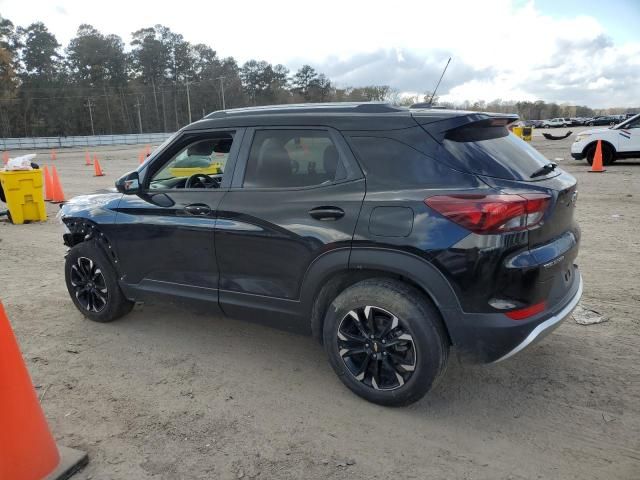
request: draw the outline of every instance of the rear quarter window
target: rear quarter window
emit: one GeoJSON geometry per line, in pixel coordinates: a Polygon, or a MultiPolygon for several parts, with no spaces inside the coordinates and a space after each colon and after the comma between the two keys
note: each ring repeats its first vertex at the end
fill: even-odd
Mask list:
{"type": "MultiPolygon", "coordinates": [[[[550,161],[526,142],[512,134],[504,127],[491,126],[487,127],[472,126],[470,127],[463,127],[449,131],[445,136],[443,147],[466,171],[487,176],[515,180],[532,180],[530,175],[550,161]]],[[[535,177],[536,180],[556,175],[560,172],[555,171],[546,176],[535,177]]]]}
{"type": "Polygon", "coordinates": [[[439,184],[442,178],[451,174],[451,170],[433,159],[404,143],[390,138],[366,136],[353,136],[349,139],[358,160],[367,178],[367,182],[389,187],[411,188],[439,184]]]}

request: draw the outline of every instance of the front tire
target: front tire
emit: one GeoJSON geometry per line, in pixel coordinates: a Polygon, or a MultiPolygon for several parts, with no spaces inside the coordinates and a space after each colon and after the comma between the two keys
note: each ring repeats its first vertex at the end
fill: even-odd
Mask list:
{"type": "Polygon", "coordinates": [[[348,288],[335,299],[328,308],[323,327],[323,341],[331,365],[342,382],[356,394],[371,402],[387,406],[401,406],[410,404],[422,398],[443,374],[447,363],[449,345],[438,311],[422,293],[413,287],[393,279],[377,278],[362,281],[348,288]]]}
{"type": "Polygon", "coordinates": [[[65,280],[70,297],[78,310],[89,319],[98,322],[109,322],[121,317],[130,312],[133,307],[134,303],[125,297],[118,284],[118,276],[115,269],[100,246],[95,241],[81,242],[70,249],[65,261],[65,280]]]}
{"type": "MultiPolygon", "coordinates": [[[[602,144],[602,154],[603,166],[611,165],[616,161],[614,149],[607,144],[602,144]]],[[[586,159],[589,165],[592,165],[595,154],[596,146],[595,144],[590,146],[586,153],[586,159]]]]}

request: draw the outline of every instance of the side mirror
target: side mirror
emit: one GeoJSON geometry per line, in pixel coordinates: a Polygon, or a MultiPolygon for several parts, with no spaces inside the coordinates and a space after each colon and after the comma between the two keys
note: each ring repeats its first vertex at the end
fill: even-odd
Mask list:
{"type": "Polygon", "coordinates": [[[116,180],[115,185],[118,192],[125,194],[138,194],[141,190],[140,186],[139,175],[137,171],[132,172],[128,173],[116,180]]]}

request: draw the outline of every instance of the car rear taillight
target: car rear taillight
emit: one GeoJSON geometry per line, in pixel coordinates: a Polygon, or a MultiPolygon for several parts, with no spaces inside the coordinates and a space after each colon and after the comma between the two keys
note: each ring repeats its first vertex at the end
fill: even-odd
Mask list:
{"type": "Polygon", "coordinates": [[[544,311],[546,307],[546,303],[545,301],[520,309],[504,313],[507,317],[513,320],[523,320],[540,313],[544,311]]]}
{"type": "Polygon", "coordinates": [[[551,198],[548,194],[532,193],[530,194],[505,194],[483,195],[470,194],[448,195],[437,195],[425,199],[425,204],[450,220],[478,234],[500,233],[523,230],[533,227],[541,221],[551,198]]]}

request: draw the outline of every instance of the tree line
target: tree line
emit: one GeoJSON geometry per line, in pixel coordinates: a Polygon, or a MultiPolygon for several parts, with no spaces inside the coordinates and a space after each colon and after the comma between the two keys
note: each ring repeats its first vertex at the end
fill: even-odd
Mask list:
{"type": "MultiPolygon", "coordinates": [[[[273,65],[266,61],[250,60],[241,65],[232,57],[221,58],[209,45],[192,43],[162,24],[134,31],[128,48],[119,36],[100,32],[91,25],[82,24],[64,49],[43,22],[37,22],[25,27],[14,25],[10,20],[0,17],[0,137],[55,136],[155,132],[171,132],[218,109],[270,104],[339,101],[386,101],[406,105],[429,98],[430,92],[416,98],[404,96],[386,84],[339,88],[324,74],[306,64],[293,73],[282,64],[273,65]]],[[[524,118],[546,118],[558,116],[588,116],[595,113],[586,107],[570,107],[542,102],[479,102],[460,105],[469,109],[517,112],[524,118]]]]}

